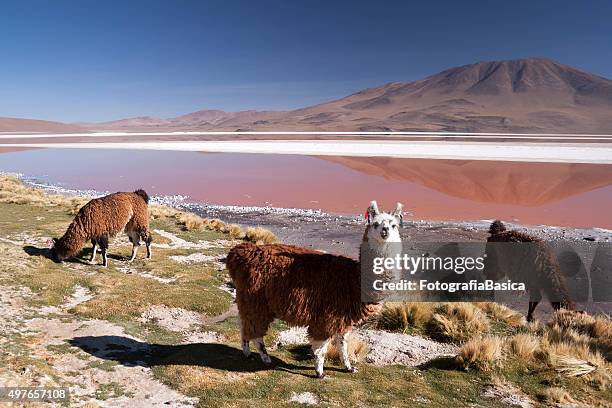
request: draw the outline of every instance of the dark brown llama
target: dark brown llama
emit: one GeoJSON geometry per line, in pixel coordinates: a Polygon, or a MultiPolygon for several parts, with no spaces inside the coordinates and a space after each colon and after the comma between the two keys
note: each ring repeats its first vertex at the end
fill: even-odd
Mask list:
{"type": "Polygon", "coordinates": [[[516,282],[524,282],[530,296],[527,320],[532,321],[534,312],[542,297],[542,291],[546,295],[552,306],[556,310],[563,308],[574,310],[575,306],[566,287],[565,280],[555,256],[549,247],[540,239],[515,230],[507,230],[504,224],[497,219],[491,225],[489,229],[490,236],[487,240],[485,267],[484,273],[488,279],[499,280],[506,276],[516,282]],[[503,243],[517,243],[514,245],[507,245],[503,243]]]}

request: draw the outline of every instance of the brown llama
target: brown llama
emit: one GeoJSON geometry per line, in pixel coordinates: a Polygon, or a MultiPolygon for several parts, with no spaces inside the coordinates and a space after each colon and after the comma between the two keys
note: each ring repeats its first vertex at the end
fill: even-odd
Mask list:
{"type": "MultiPolygon", "coordinates": [[[[349,373],[357,370],[351,366],[348,354],[347,336],[354,326],[382,308],[379,302],[362,302],[361,273],[360,262],[343,256],[329,254],[295,246],[279,244],[256,245],[252,243],[243,243],[232,248],[227,257],[227,268],[236,288],[236,299],[240,317],[242,346],[245,356],[250,356],[250,340],[254,341],[264,364],[271,365],[272,361],[266,351],[263,339],[271,322],[276,318],[284,321],[291,326],[308,326],[308,332],[316,362],[316,377],[323,378],[324,357],[330,340],[335,339],[344,365],[349,373]]],[[[376,202],[372,202],[368,210],[368,223],[364,236],[364,243],[375,250],[391,242],[401,242],[399,228],[401,219],[402,207],[399,203],[393,213],[380,213],[376,202]]]]}
{"type": "Polygon", "coordinates": [[[135,259],[141,238],[145,243],[147,250],[147,259],[151,259],[151,246],[152,238],[149,231],[149,222],[148,205],[149,197],[144,190],[140,189],[132,193],[126,192],[119,192],[91,200],[81,208],[63,236],[58,239],[54,237],[50,255],[54,261],[59,262],[76,256],[89,240],[93,246],[92,253],[89,263],[94,264],[98,246],[101,248],[104,268],[108,265],[107,253],[109,240],[122,231],[126,232],[133,246],[130,262],[135,259]]]}
{"type": "Polygon", "coordinates": [[[487,245],[485,265],[485,275],[488,279],[499,280],[505,276],[517,282],[524,282],[530,296],[527,321],[532,321],[534,312],[542,297],[541,291],[545,293],[554,310],[558,310],[563,307],[574,311],[575,305],[571,299],[558,263],[554,254],[548,246],[540,239],[515,230],[507,230],[504,224],[497,219],[491,225],[489,229],[490,236],[487,240],[488,243],[530,243],[526,245],[487,245]]]}

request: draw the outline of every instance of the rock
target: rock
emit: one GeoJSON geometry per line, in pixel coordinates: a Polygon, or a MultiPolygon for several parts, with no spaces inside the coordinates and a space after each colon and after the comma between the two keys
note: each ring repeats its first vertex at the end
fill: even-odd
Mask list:
{"type": "Polygon", "coordinates": [[[295,393],[294,391],[289,401],[291,402],[295,402],[300,404],[309,405],[318,405],[319,401],[317,397],[317,396],[310,392],[295,393]]]}

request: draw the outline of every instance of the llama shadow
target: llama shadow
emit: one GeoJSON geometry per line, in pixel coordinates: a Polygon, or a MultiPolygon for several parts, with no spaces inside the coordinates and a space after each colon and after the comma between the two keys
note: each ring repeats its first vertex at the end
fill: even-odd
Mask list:
{"type": "Polygon", "coordinates": [[[416,367],[420,370],[425,371],[432,369],[436,369],[448,371],[455,371],[460,368],[457,363],[456,358],[451,356],[441,356],[428,361],[416,367]]]}
{"type": "MultiPolygon", "coordinates": [[[[41,248],[30,245],[25,245],[27,246],[23,246],[23,250],[30,256],[44,257],[48,259],[52,260],[51,255],[51,250],[45,246],[41,248]]],[[[63,262],[72,263],[78,263],[88,265],[92,265],[87,261],[91,256],[93,248],[86,248],[78,255],[72,258],[64,260],[63,262]]],[[[129,257],[125,257],[118,255],[114,255],[109,253],[107,256],[109,260],[124,261],[129,260],[129,257]]],[[[98,257],[98,262],[100,259],[98,257]]]]}
{"type": "MultiPolygon", "coordinates": [[[[207,367],[215,369],[233,372],[256,372],[270,369],[263,364],[256,353],[252,354],[251,358],[245,358],[241,350],[223,344],[213,343],[198,343],[175,345],[150,344],[122,336],[84,336],[71,339],[68,343],[98,358],[115,361],[124,366],[138,366],[150,368],[155,366],[174,365],[190,365],[207,367]]],[[[316,376],[297,372],[302,370],[313,371],[311,366],[299,366],[287,363],[275,357],[271,356],[273,363],[273,368],[295,374],[313,378],[316,376]]]]}
{"type": "Polygon", "coordinates": [[[297,361],[304,361],[313,360],[313,356],[311,348],[309,345],[299,345],[301,346],[296,346],[290,349],[289,351],[294,359],[297,361]]]}
{"type": "Polygon", "coordinates": [[[51,253],[50,249],[46,247],[40,248],[30,245],[26,245],[22,247],[24,251],[25,252],[30,256],[36,256],[41,257],[41,256],[46,258],[51,259],[50,254],[51,253]]]}

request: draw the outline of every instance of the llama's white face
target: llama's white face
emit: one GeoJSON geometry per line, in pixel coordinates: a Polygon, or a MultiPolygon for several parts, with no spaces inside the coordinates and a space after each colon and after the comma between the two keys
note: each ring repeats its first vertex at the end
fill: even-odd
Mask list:
{"type": "Polygon", "coordinates": [[[372,240],[379,243],[394,242],[401,242],[400,227],[402,220],[402,204],[398,202],[396,208],[392,213],[379,212],[376,202],[373,200],[368,211],[368,217],[370,226],[368,230],[368,240],[372,240]]]}

